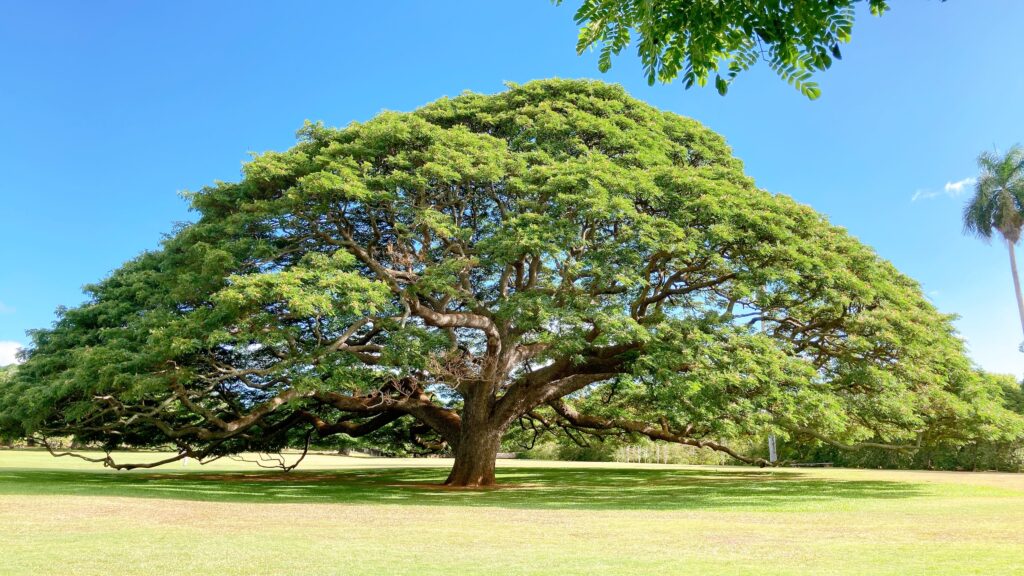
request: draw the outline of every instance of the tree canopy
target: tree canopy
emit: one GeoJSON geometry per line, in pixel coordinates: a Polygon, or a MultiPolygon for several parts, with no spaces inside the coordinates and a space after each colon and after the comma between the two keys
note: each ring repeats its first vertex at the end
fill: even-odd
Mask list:
{"type": "MultiPolygon", "coordinates": [[[[408,114],[391,112],[339,129],[307,123],[292,150],[260,154],[245,164],[240,182],[215,184],[189,196],[198,219],[88,289],[89,302],[62,312],[52,328],[36,331],[25,362],[0,393],[0,432],[42,439],[68,436],[105,446],[174,445],[184,455],[202,458],[246,450],[270,450],[333,434],[388,434],[426,450],[450,451],[456,457],[449,484],[478,485],[494,482],[494,455],[510,427],[542,434],[567,434],[580,440],[630,434],[724,451],[747,463],[764,461],[729,449],[727,439],[766,433],[838,446],[907,449],[925,437],[954,440],[1011,433],[1020,419],[1002,407],[1000,387],[971,366],[949,320],[923,297],[917,284],[809,207],[757,188],[721,137],[693,120],[652,108],[601,82],[551,80],[511,86],[504,93],[444,98],[408,114]]],[[[107,457],[109,466],[134,467],[107,457]]]]}
{"type": "Polygon", "coordinates": [[[841,44],[850,42],[858,1],[865,1],[873,15],[881,15],[889,9],[888,0],[584,0],[574,16],[581,27],[577,47],[579,53],[595,47],[600,47],[599,68],[603,73],[611,67],[612,57],[635,44],[649,84],[674,81],[679,76],[687,88],[705,85],[713,76],[716,89],[724,95],[735,78],[763,59],[777,75],[811,99],[820,97],[820,88],[812,78],[814,73],[826,70],[842,56],[841,44]]]}

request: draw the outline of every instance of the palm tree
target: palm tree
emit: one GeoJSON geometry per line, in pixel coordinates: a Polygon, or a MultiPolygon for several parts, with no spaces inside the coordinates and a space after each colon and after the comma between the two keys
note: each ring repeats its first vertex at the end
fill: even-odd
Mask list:
{"type": "Polygon", "coordinates": [[[978,156],[978,165],[981,171],[977,180],[974,195],[968,202],[963,211],[964,231],[989,241],[994,231],[998,231],[1007,244],[1021,325],[1024,332],[1024,305],[1015,257],[1015,246],[1021,238],[1024,221],[1024,149],[1015,144],[1005,155],[986,152],[978,156]]]}

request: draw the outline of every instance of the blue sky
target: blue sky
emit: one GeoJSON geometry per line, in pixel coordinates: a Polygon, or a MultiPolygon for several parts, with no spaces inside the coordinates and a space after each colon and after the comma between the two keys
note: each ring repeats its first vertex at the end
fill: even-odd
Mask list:
{"type": "Polygon", "coordinates": [[[550,77],[595,77],[623,84],[636,98],[699,120],[725,136],[761,187],[790,195],[822,211],[916,279],[941,310],[962,316],[957,323],[977,363],[991,370],[1024,375],[1024,361],[1005,247],[961,236],[959,217],[969,185],[955,185],[975,175],[978,152],[1024,140],[1024,76],[1020,68],[1019,40],[1024,4],[1018,0],[901,0],[881,19],[861,13],[843,60],[819,78],[824,95],[810,103],[762,66],[738,80],[724,99],[711,90],[685,90],[678,84],[648,87],[632,55],[621,55],[607,75],[597,72],[595,55],[575,56],[574,1],[557,8],[546,0],[391,2],[61,2],[0,0],[0,156],[3,168],[0,201],[0,365],[18,343],[27,343],[25,330],[51,324],[55,307],[82,302],[81,285],[100,279],[125,260],[157,244],[174,223],[192,217],[177,193],[220,180],[236,180],[248,152],[287,149],[305,118],[337,125],[370,118],[383,109],[409,110],[446,94],[501,91],[503,82],[550,77]]]}

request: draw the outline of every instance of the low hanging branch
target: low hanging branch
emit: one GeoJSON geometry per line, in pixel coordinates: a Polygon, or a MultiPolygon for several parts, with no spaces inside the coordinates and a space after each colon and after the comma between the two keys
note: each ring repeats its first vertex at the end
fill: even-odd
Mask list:
{"type": "Polygon", "coordinates": [[[217,455],[208,459],[209,451],[196,451],[185,448],[179,448],[178,452],[173,456],[147,463],[119,463],[114,460],[110,451],[106,451],[104,456],[100,458],[90,457],[78,452],[56,449],[48,438],[37,436],[32,439],[44,446],[53,457],[71,457],[94,463],[101,463],[105,467],[120,470],[145,469],[157,467],[187,458],[193,458],[202,465],[212,462],[222,457],[222,455],[217,455]]]}
{"type": "Polygon", "coordinates": [[[296,461],[291,464],[287,464],[284,454],[279,452],[274,454],[267,454],[259,453],[255,459],[247,458],[241,455],[230,455],[231,459],[242,462],[253,463],[262,468],[270,468],[279,469],[285,472],[289,472],[298,467],[305,458],[308,452],[311,438],[316,428],[312,428],[306,433],[302,451],[296,461]]]}
{"type": "Polygon", "coordinates": [[[762,466],[773,466],[778,465],[763,458],[746,456],[738,453],[726,445],[708,440],[694,438],[687,435],[687,431],[679,431],[671,430],[666,426],[657,427],[643,422],[619,419],[610,419],[587,415],[582,415],[563,401],[553,401],[548,404],[556,413],[573,427],[577,429],[591,431],[605,431],[616,429],[635,434],[645,436],[650,439],[691,446],[698,448],[707,448],[724,453],[741,462],[762,466]]]}

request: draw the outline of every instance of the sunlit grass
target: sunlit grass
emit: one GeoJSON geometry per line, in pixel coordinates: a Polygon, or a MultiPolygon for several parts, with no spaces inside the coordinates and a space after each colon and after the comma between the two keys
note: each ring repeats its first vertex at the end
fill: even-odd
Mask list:
{"type": "Polygon", "coordinates": [[[225,459],[206,467],[173,465],[149,471],[116,472],[70,459],[54,459],[45,453],[0,451],[0,573],[125,574],[623,574],[1024,574],[1024,475],[844,470],[764,470],[742,467],[683,467],[514,461],[501,463],[498,476],[502,487],[481,492],[440,488],[449,461],[366,459],[312,454],[303,468],[287,474],[225,459]]]}

